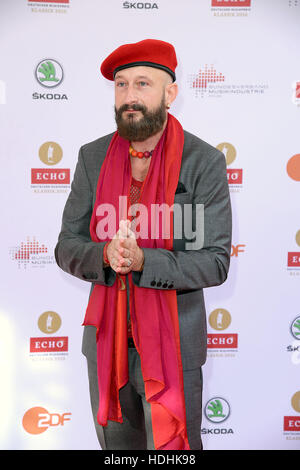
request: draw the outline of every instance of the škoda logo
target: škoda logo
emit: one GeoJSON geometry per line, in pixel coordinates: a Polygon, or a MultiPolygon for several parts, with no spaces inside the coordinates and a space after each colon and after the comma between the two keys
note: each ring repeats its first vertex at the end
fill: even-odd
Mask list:
{"type": "Polygon", "coordinates": [[[35,76],[39,84],[47,88],[53,88],[58,86],[62,82],[63,78],[63,71],[62,67],[56,60],[52,59],[45,59],[39,63],[36,68],[35,72],[35,76]]]}

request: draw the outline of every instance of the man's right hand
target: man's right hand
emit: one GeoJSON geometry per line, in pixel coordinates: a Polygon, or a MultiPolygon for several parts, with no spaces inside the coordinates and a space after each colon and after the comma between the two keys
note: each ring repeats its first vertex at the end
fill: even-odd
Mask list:
{"type": "Polygon", "coordinates": [[[129,256],[129,250],[123,247],[123,243],[124,239],[129,238],[135,237],[129,227],[131,221],[127,220],[121,220],[118,232],[114,236],[110,243],[108,244],[106,253],[111,267],[117,273],[121,271],[122,274],[126,274],[132,270],[131,265],[133,261],[129,256]]]}

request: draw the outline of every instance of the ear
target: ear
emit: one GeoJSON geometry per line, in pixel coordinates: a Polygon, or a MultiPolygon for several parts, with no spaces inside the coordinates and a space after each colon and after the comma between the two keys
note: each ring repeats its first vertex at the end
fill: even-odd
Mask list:
{"type": "Polygon", "coordinates": [[[178,92],[178,86],[176,82],[169,84],[166,87],[165,92],[165,96],[166,104],[170,106],[171,103],[176,99],[178,92]]]}

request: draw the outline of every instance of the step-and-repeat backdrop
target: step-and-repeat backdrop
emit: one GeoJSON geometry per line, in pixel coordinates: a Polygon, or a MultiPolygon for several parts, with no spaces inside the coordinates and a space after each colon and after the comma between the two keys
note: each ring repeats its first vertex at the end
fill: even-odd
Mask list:
{"type": "Polygon", "coordinates": [[[62,272],[55,263],[54,250],[60,228],[63,208],[69,193],[80,146],[115,130],[113,84],[102,77],[99,70],[102,60],[119,45],[148,38],[162,39],[175,45],[178,58],[177,78],[180,93],[171,110],[186,129],[221,150],[226,158],[233,213],[233,232],[230,275],[224,285],[205,290],[208,325],[208,358],[203,370],[204,379],[202,435],[205,449],[300,449],[300,145],[299,134],[300,112],[300,0],[177,0],[106,1],[88,0],[2,0],[0,4],[1,222],[0,389],[0,448],[5,449],[99,449],[91,416],[85,358],[81,353],[82,324],[90,285],[62,272]]]}

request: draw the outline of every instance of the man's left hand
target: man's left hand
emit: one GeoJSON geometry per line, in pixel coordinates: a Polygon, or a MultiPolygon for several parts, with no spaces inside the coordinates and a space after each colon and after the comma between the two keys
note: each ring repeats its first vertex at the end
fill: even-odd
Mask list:
{"type": "Polygon", "coordinates": [[[120,224],[121,231],[120,240],[120,245],[119,252],[118,265],[115,272],[122,274],[126,274],[132,271],[140,271],[143,264],[144,258],[144,254],[142,249],[138,245],[135,236],[134,232],[130,229],[130,225],[129,221],[124,222],[120,224]]]}

